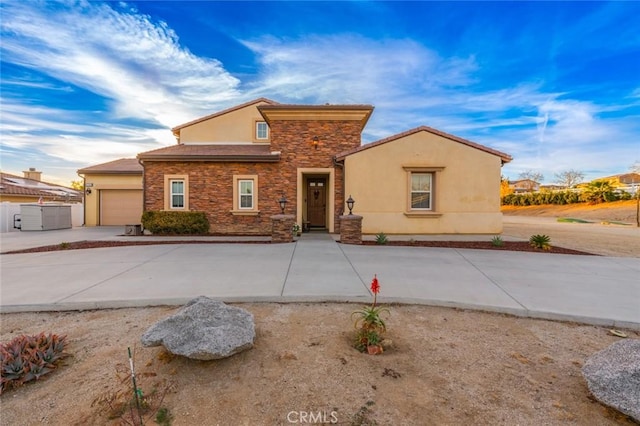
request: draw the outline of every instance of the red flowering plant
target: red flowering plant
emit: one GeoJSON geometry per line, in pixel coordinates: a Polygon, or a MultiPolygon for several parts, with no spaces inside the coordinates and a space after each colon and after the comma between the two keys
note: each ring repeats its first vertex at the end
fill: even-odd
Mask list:
{"type": "Polygon", "coordinates": [[[381,353],[383,350],[381,343],[383,334],[386,332],[386,324],[380,314],[389,313],[388,309],[377,305],[377,295],[380,291],[380,284],[375,274],[370,287],[374,297],[372,305],[363,308],[352,313],[352,318],[356,316],[354,326],[357,330],[356,334],[355,347],[362,352],[368,351],[370,353],[381,353]]]}

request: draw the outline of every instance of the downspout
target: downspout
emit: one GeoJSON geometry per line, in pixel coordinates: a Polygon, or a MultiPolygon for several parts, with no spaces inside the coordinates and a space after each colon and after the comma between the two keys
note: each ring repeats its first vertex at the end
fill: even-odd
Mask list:
{"type": "Polygon", "coordinates": [[[343,198],[339,212],[337,224],[335,222],[334,225],[334,233],[336,230],[336,228],[340,228],[340,223],[339,216],[343,215],[344,213],[344,205],[346,194],[345,196],[346,177],[346,173],[345,169],[344,164],[337,161],[336,156],[333,156],[333,163],[334,167],[339,167],[343,170],[342,189],[343,198]]]}
{"type": "Polygon", "coordinates": [[[143,170],[142,173],[142,183],[143,189],[142,187],[143,195],[143,214],[145,213],[146,209],[146,194],[145,175],[144,162],[139,158],[138,157],[138,163],[142,166],[143,170]]]}
{"type": "Polygon", "coordinates": [[[82,194],[83,200],[83,222],[82,226],[85,227],[86,225],[86,205],[87,201],[86,196],[87,196],[86,191],[86,177],[81,175],[82,174],[77,173],[79,177],[83,178],[83,196],[82,194]]]}

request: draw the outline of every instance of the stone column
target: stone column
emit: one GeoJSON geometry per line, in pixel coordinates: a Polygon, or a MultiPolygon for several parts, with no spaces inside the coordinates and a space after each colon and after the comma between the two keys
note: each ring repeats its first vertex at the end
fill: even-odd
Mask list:
{"type": "Polygon", "coordinates": [[[344,215],[340,216],[340,242],[344,244],[362,244],[362,221],[363,217],[361,216],[350,214],[352,215],[344,215]]]}
{"type": "Polygon", "coordinates": [[[272,243],[288,243],[293,241],[293,236],[292,229],[295,222],[295,216],[291,215],[279,214],[277,215],[271,216],[272,226],[272,243]]]}

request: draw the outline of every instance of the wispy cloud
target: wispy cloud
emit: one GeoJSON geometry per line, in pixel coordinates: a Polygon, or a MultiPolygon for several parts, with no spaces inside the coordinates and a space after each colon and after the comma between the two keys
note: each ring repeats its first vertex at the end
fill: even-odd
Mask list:
{"type": "Polygon", "coordinates": [[[11,37],[3,37],[2,53],[8,61],[27,68],[36,69],[57,79],[91,91],[113,101],[113,113],[120,118],[132,117],[154,121],[160,125],[170,127],[193,118],[239,96],[237,89],[239,81],[225,70],[220,62],[214,59],[197,57],[179,44],[178,36],[163,22],[155,22],[148,16],[138,14],[128,8],[114,9],[108,4],[81,2],[77,4],[66,4],[47,2],[10,2],[3,4],[3,14],[12,18],[2,20],[2,33],[11,37]]]}
{"type": "MultiPolygon", "coordinates": [[[[558,87],[545,79],[544,73],[518,72],[517,67],[530,63],[511,58],[508,80],[487,81],[497,67],[495,50],[489,59],[483,51],[465,46],[452,54],[427,41],[403,36],[379,38],[338,30],[332,33],[289,36],[273,34],[237,39],[255,55],[256,75],[232,75],[212,52],[210,57],[194,55],[167,23],[147,15],[124,3],[2,2],[2,35],[2,62],[37,73],[37,78],[26,72],[2,77],[3,162],[12,155],[22,155],[30,148],[52,162],[65,161],[80,167],[175,143],[168,128],[261,95],[286,103],[371,103],[377,108],[362,137],[367,142],[425,124],[511,153],[515,159],[503,172],[512,176],[529,168],[542,170],[548,178],[562,169],[612,170],[627,158],[638,157],[640,87],[627,88],[624,99],[612,101],[579,98],[570,87],[558,87]],[[57,103],[54,96],[46,108],[24,94],[38,89],[71,97],[84,90],[99,99],[100,109],[78,104],[74,109],[57,103]]],[[[583,31],[602,31],[623,14],[623,8],[613,5],[595,9],[607,15],[594,27],[595,12],[580,19],[572,26],[564,25],[565,37],[556,40],[553,55],[561,55],[564,49],[574,49],[583,31]]],[[[614,49],[621,51],[640,44],[639,35],[625,30],[625,40],[614,49]]],[[[598,45],[600,58],[606,56],[604,40],[598,45]]]]}

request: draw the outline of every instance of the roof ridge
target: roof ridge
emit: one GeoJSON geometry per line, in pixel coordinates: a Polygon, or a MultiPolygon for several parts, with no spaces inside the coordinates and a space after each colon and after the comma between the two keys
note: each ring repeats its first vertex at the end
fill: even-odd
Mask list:
{"type": "Polygon", "coordinates": [[[188,126],[219,116],[238,110],[257,103],[261,102],[265,102],[271,105],[276,105],[280,103],[264,97],[261,97],[238,105],[236,105],[228,108],[193,120],[183,124],[171,128],[172,133],[176,134],[175,133],[181,129],[188,126]]]}
{"type": "Polygon", "coordinates": [[[512,156],[503,152],[494,149],[448,133],[425,125],[423,125],[387,137],[338,154],[336,158],[340,159],[352,154],[384,144],[419,132],[423,131],[437,135],[466,145],[500,157],[504,163],[512,161],[512,156]]]}

